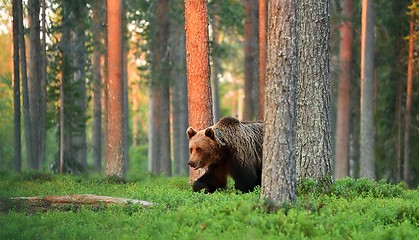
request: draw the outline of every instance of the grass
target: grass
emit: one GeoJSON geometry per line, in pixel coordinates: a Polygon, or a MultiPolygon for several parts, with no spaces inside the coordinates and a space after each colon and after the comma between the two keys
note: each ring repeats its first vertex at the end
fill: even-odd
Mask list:
{"type": "Polygon", "coordinates": [[[93,194],[146,200],[156,203],[152,208],[131,205],[126,207],[117,206],[97,209],[83,208],[71,211],[54,211],[31,213],[12,208],[0,213],[0,239],[301,239],[305,238],[316,239],[419,239],[419,190],[405,190],[403,186],[365,180],[346,179],[335,182],[331,188],[326,190],[319,188],[314,181],[306,181],[299,185],[297,203],[272,213],[267,213],[260,200],[260,190],[245,194],[238,193],[231,188],[213,194],[193,193],[185,178],[144,177],[139,180],[120,183],[98,177],[85,178],[81,177],[44,174],[32,174],[14,175],[5,173],[0,176],[0,198],[6,202],[10,197],[21,196],[38,196],[88,193],[93,194]]]}

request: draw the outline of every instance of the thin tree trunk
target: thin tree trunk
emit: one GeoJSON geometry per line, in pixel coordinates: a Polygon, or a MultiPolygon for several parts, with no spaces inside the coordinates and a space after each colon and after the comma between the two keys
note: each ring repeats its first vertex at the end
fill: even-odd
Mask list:
{"type": "Polygon", "coordinates": [[[344,0],[343,2],[342,15],[343,19],[340,30],[341,35],[340,38],[340,66],[339,85],[338,100],[336,132],[336,149],[335,176],[337,179],[347,177],[349,174],[349,137],[350,121],[351,99],[352,64],[352,56],[353,30],[352,26],[353,10],[353,0],[344,0]]]}
{"type": "Polygon", "coordinates": [[[373,134],[374,124],[373,116],[374,110],[373,100],[374,94],[374,0],[362,0],[362,23],[361,56],[361,109],[360,153],[360,177],[375,179],[375,172],[374,141],[374,132],[373,134]]]}
{"type": "Polygon", "coordinates": [[[46,160],[45,156],[46,148],[46,114],[47,104],[46,87],[48,78],[47,67],[47,60],[46,37],[47,32],[46,25],[46,0],[42,0],[42,42],[41,40],[42,58],[41,62],[42,70],[41,84],[40,101],[40,116],[39,120],[40,120],[39,126],[40,130],[40,144],[39,155],[41,167],[46,160]]]}
{"type": "Polygon", "coordinates": [[[159,128],[161,137],[160,148],[161,172],[168,176],[172,176],[171,153],[171,141],[170,120],[170,83],[169,52],[168,42],[169,34],[169,21],[168,17],[169,11],[169,5],[168,0],[159,0],[158,5],[157,16],[159,24],[160,46],[161,67],[159,75],[159,81],[161,81],[161,105],[160,120],[162,124],[159,128]]]}
{"type": "Polygon", "coordinates": [[[321,181],[326,185],[330,184],[332,179],[332,164],[331,157],[332,153],[331,132],[330,87],[331,89],[329,63],[330,28],[329,21],[329,0],[304,0],[297,6],[298,22],[297,32],[299,61],[298,65],[297,116],[297,175],[299,180],[307,178],[311,178],[321,181]]]}
{"type": "Polygon", "coordinates": [[[413,73],[414,53],[415,29],[415,24],[414,20],[410,20],[410,24],[409,53],[408,58],[407,81],[406,109],[405,110],[405,123],[404,156],[403,179],[407,185],[409,183],[409,172],[410,150],[410,139],[411,119],[412,97],[412,89],[413,73]]]}
{"type": "Polygon", "coordinates": [[[28,4],[29,39],[28,44],[29,51],[28,52],[29,57],[28,68],[29,111],[31,123],[31,129],[32,153],[33,157],[31,162],[28,162],[31,169],[39,170],[41,160],[39,155],[40,147],[40,107],[41,78],[41,63],[42,59],[40,37],[40,23],[39,19],[40,11],[40,0],[30,0],[28,4]]]}
{"type": "Polygon", "coordinates": [[[102,90],[101,83],[102,79],[101,72],[101,54],[102,50],[101,41],[102,37],[101,32],[102,29],[101,24],[101,17],[100,15],[102,11],[101,4],[102,3],[98,0],[93,1],[93,30],[92,28],[93,36],[93,91],[93,124],[92,145],[94,166],[96,171],[100,172],[102,167],[101,158],[102,160],[102,96],[101,94],[102,90]]]}
{"type": "Polygon", "coordinates": [[[120,178],[124,178],[124,153],[125,155],[123,144],[124,123],[123,106],[123,64],[122,59],[123,55],[122,38],[122,4],[121,0],[107,0],[108,26],[108,44],[113,47],[108,49],[108,74],[109,78],[108,85],[108,111],[107,116],[108,120],[106,154],[107,159],[105,173],[108,176],[114,176],[120,178]]]}
{"type": "MultiPolygon", "coordinates": [[[[104,58],[104,62],[103,77],[102,81],[103,89],[102,95],[103,103],[103,112],[102,117],[103,125],[102,129],[103,133],[103,146],[107,146],[107,142],[108,136],[107,137],[108,121],[108,101],[109,97],[108,90],[108,84],[109,80],[108,75],[108,70],[109,66],[108,61],[108,53],[109,49],[108,38],[108,28],[104,26],[104,49],[102,57],[104,58]]],[[[104,19],[107,24],[108,21],[108,1],[104,1],[104,19]]],[[[108,159],[106,149],[103,151],[105,162],[104,164],[106,165],[106,160],[108,159]]]]}
{"type": "MultiPolygon", "coordinates": [[[[397,74],[396,95],[396,109],[395,113],[396,125],[397,132],[396,133],[396,146],[395,144],[396,152],[396,160],[394,172],[394,179],[396,183],[401,181],[401,174],[402,152],[402,87],[403,83],[402,70],[402,34],[400,28],[397,37],[397,56],[395,65],[397,74]]],[[[400,8],[399,12],[404,14],[404,9],[400,8]]]]}
{"type": "Polygon", "coordinates": [[[245,80],[244,87],[245,91],[244,104],[244,120],[252,121],[256,119],[259,113],[259,80],[258,82],[259,74],[259,48],[258,13],[258,1],[251,0],[247,0],[245,4],[245,50],[245,80]]]}
{"type": "MultiPolygon", "coordinates": [[[[59,150],[59,172],[60,174],[64,174],[64,157],[65,143],[66,145],[65,138],[65,133],[64,135],[65,130],[64,109],[64,77],[65,73],[63,69],[61,73],[60,94],[60,98],[59,119],[59,150]]],[[[64,32],[63,35],[64,37],[64,32]]]]}
{"type": "MultiPolygon", "coordinates": [[[[219,82],[218,75],[220,72],[220,66],[218,56],[217,57],[215,53],[211,56],[213,56],[212,63],[213,61],[212,68],[211,76],[212,78],[212,91],[213,107],[213,111],[214,117],[213,121],[216,122],[220,119],[220,105],[219,86],[219,82]]],[[[212,30],[213,44],[216,48],[219,43],[219,35],[218,31],[219,25],[219,16],[215,14],[211,27],[212,25],[212,30]]]]}
{"type": "Polygon", "coordinates": [[[19,35],[20,62],[20,66],[22,81],[22,92],[24,119],[24,127],[26,147],[27,157],[27,163],[33,162],[34,157],[32,149],[33,148],[32,144],[31,123],[29,107],[29,98],[28,81],[27,72],[26,53],[25,40],[24,36],[23,15],[22,2],[23,1],[19,0],[17,6],[18,17],[19,25],[19,32],[18,37],[19,35]]]}
{"type": "Polygon", "coordinates": [[[20,79],[19,48],[19,15],[17,9],[20,0],[13,0],[13,8],[12,12],[13,16],[13,67],[14,65],[13,74],[13,84],[14,99],[13,97],[14,105],[14,161],[13,168],[15,172],[21,172],[22,165],[21,148],[21,109],[20,96],[21,98],[20,89],[20,79]]]}
{"type": "MultiPolygon", "coordinates": [[[[126,24],[126,19],[124,16],[123,21],[123,45],[122,49],[123,53],[123,60],[122,58],[123,64],[123,111],[124,121],[123,125],[124,127],[123,132],[124,130],[123,137],[124,159],[123,158],[124,164],[124,176],[128,170],[129,166],[129,137],[128,139],[129,131],[129,116],[128,93],[128,57],[129,47],[127,34],[128,30],[127,28],[128,24],[126,24]]],[[[124,4],[123,6],[122,8],[124,8],[124,4]]]]}
{"type": "Polygon", "coordinates": [[[176,6],[176,11],[172,13],[171,18],[175,23],[170,26],[170,39],[169,41],[170,49],[174,49],[171,55],[171,65],[172,63],[171,73],[173,81],[172,105],[173,125],[173,140],[174,170],[176,175],[181,175],[183,176],[188,174],[188,164],[187,166],[189,152],[188,143],[188,139],[185,133],[185,130],[188,126],[188,101],[186,93],[187,91],[186,66],[185,43],[184,21],[183,17],[177,17],[184,12],[183,0],[179,0],[175,2],[176,6]]]}
{"type": "Polygon", "coordinates": [[[267,52],[266,42],[267,30],[266,26],[267,24],[267,7],[266,0],[259,0],[259,79],[260,83],[259,90],[259,114],[258,119],[263,121],[264,113],[264,100],[265,96],[266,68],[267,56],[266,58],[267,52]]]}
{"type": "Polygon", "coordinates": [[[268,25],[269,29],[267,36],[267,44],[268,48],[267,57],[267,63],[265,100],[264,133],[262,179],[261,198],[268,201],[269,206],[275,208],[287,202],[295,201],[296,197],[296,110],[297,74],[297,55],[297,6],[295,1],[287,0],[277,0],[275,1],[269,1],[268,20],[268,25]]]}
{"type": "MultiPolygon", "coordinates": [[[[208,20],[207,3],[205,0],[185,0],[185,21],[186,43],[186,58],[188,89],[188,109],[189,125],[196,129],[203,129],[212,125],[213,118],[210,79],[209,52],[208,20]]],[[[202,169],[195,170],[191,168],[189,170],[189,180],[191,184],[206,171],[202,169]]]]}

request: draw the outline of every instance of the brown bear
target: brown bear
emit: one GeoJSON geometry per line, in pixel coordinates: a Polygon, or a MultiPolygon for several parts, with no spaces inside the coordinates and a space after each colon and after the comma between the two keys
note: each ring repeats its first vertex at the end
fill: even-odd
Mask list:
{"type": "Polygon", "coordinates": [[[206,173],[195,181],[192,188],[195,192],[204,189],[206,193],[212,193],[217,189],[221,189],[226,188],[227,182],[227,176],[231,176],[235,182],[235,188],[243,192],[253,191],[254,187],[261,184],[262,158],[263,130],[263,124],[256,122],[243,122],[231,117],[225,117],[214,125],[198,132],[190,126],[187,130],[187,134],[189,138],[189,147],[190,155],[188,165],[195,169],[208,167],[206,173]]]}

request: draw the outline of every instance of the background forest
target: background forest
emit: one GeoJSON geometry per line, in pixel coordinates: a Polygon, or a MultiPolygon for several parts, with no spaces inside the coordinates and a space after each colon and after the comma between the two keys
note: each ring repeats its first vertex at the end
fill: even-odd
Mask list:
{"type": "MultiPolygon", "coordinates": [[[[22,157],[20,163],[14,157],[15,141],[14,134],[12,1],[2,0],[0,8],[0,41],[2,43],[0,57],[0,171],[18,171],[39,170],[83,174],[103,171],[105,158],[104,145],[107,107],[106,98],[107,64],[106,51],[113,46],[106,41],[106,6],[99,0],[63,1],[31,0],[23,1],[24,35],[26,39],[27,89],[22,88],[22,157]],[[64,159],[64,169],[59,169],[59,159],[64,159]],[[30,98],[25,100],[25,91],[29,92],[30,98]],[[32,110],[25,112],[25,104],[32,110]]],[[[188,149],[185,131],[188,125],[183,1],[171,1],[166,8],[161,7],[158,1],[142,1],[126,0],[123,7],[124,73],[124,112],[126,117],[124,147],[127,151],[125,162],[127,178],[140,178],[148,173],[170,175],[188,175],[188,149]]],[[[377,1],[375,7],[375,45],[374,106],[375,172],[376,178],[399,183],[403,178],[409,186],[416,187],[419,183],[419,88],[415,69],[418,43],[414,41],[414,60],[411,109],[406,110],[409,36],[417,36],[417,4],[404,1],[377,1]],[[403,171],[405,159],[409,159],[408,171],[403,171]],[[405,129],[406,119],[410,119],[410,125],[405,129]],[[409,22],[413,22],[413,32],[409,28],[409,22]]],[[[214,121],[223,116],[234,116],[244,120],[257,120],[259,109],[258,95],[259,65],[255,44],[259,42],[258,29],[258,1],[220,0],[208,1],[210,21],[210,50],[214,121]]],[[[343,21],[351,20],[353,31],[351,73],[349,149],[349,176],[359,177],[360,86],[361,1],[354,1],[353,17],[348,19],[342,15],[342,1],[331,1],[331,53],[330,60],[332,88],[332,136],[336,136],[340,67],[340,28],[343,21]]]]}

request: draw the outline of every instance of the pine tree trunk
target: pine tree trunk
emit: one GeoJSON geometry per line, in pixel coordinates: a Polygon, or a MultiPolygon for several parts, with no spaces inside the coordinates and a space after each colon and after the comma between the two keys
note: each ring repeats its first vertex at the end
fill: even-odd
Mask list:
{"type": "Polygon", "coordinates": [[[47,97],[46,88],[48,79],[47,64],[47,60],[46,37],[47,33],[46,24],[46,0],[42,0],[42,24],[41,22],[42,28],[42,38],[41,45],[42,53],[41,66],[42,72],[41,81],[40,104],[40,114],[39,122],[40,120],[39,127],[40,141],[39,146],[40,144],[39,155],[41,167],[46,160],[46,139],[47,135],[46,128],[46,121],[47,97]]]}
{"type": "Polygon", "coordinates": [[[96,171],[100,172],[102,167],[101,158],[102,160],[102,94],[101,96],[102,90],[101,83],[102,79],[101,72],[101,53],[102,48],[101,41],[102,37],[101,32],[102,29],[101,24],[101,16],[102,9],[100,0],[95,0],[92,7],[93,15],[93,25],[92,30],[93,36],[93,59],[92,63],[93,79],[93,122],[92,145],[94,166],[96,171]]]}
{"type": "Polygon", "coordinates": [[[160,37],[161,41],[160,43],[161,69],[159,80],[161,81],[161,107],[160,118],[162,125],[159,126],[161,138],[160,147],[161,172],[168,176],[172,176],[171,155],[171,150],[170,109],[170,86],[169,53],[168,43],[169,33],[169,23],[168,19],[169,9],[168,0],[159,0],[158,20],[160,28],[160,37]]]}
{"type": "Polygon", "coordinates": [[[336,132],[336,149],[335,176],[337,179],[345,177],[349,175],[349,137],[350,121],[351,99],[352,64],[352,54],[353,30],[352,26],[353,10],[353,0],[343,0],[342,16],[343,20],[341,24],[340,35],[340,68],[338,96],[338,102],[336,132]]]}
{"type": "Polygon", "coordinates": [[[259,74],[259,43],[258,10],[258,1],[251,0],[247,0],[245,4],[245,68],[245,80],[244,87],[245,91],[244,104],[244,108],[243,119],[250,121],[257,119],[259,111],[259,80],[258,82],[259,74]]]}
{"type": "Polygon", "coordinates": [[[149,167],[151,166],[152,173],[157,174],[163,173],[168,176],[171,176],[170,136],[170,95],[169,88],[170,84],[168,75],[169,73],[168,63],[169,59],[168,48],[168,35],[169,31],[168,14],[168,4],[167,0],[158,0],[156,8],[156,21],[154,25],[153,33],[155,37],[152,46],[153,57],[152,62],[152,79],[150,83],[150,92],[151,96],[150,109],[150,114],[149,149],[149,167]]]}
{"type": "MultiPolygon", "coordinates": [[[[102,119],[103,125],[102,129],[103,133],[103,146],[108,146],[107,145],[107,141],[108,137],[107,138],[108,120],[108,101],[109,97],[108,90],[108,81],[109,83],[108,72],[109,65],[108,62],[108,51],[109,47],[108,40],[108,28],[104,27],[103,31],[104,37],[104,45],[103,62],[104,66],[103,67],[103,76],[102,83],[103,87],[102,92],[102,99],[103,110],[102,119]]],[[[108,1],[104,1],[104,19],[107,24],[108,21],[108,1]]],[[[105,148],[103,152],[105,161],[108,159],[106,151],[106,147],[105,148]]]]}
{"type": "Polygon", "coordinates": [[[173,139],[174,171],[176,175],[184,176],[188,174],[188,167],[187,163],[189,154],[188,139],[185,133],[188,126],[188,105],[186,91],[187,93],[186,65],[185,46],[184,18],[175,17],[173,16],[178,16],[184,12],[183,1],[179,0],[175,2],[176,6],[171,18],[173,23],[170,28],[170,38],[169,43],[170,47],[173,51],[171,55],[172,68],[171,69],[171,74],[173,81],[172,106],[173,124],[173,139]]]}
{"type": "Polygon", "coordinates": [[[411,20],[410,23],[409,52],[408,59],[407,84],[406,106],[405,111],[405,124],[404,155],[403,178],[406,184],[409,184],[409,172],[410,150],[410,139],[411,119],[412,97],[412,86],[414,66],[413,67],[414,61],[414,51],[415,45],[414,47],[415,39],[415,24],[414,20],[411,20]]]}
{"type": "Polygon", "coordinates": [[[40,26],[39,16],[40,14],[40,0],[30,0],[28,4],[29,39],[28,44],[29,51],[28,52],[29,57],[28,66],[29,113],[30,113],[31,127],[32,154],[33,156],[32,161],[28,162],[30,168],[32,169],[39,170],[41,160],[39,155],[40,147],[40,107],[41,78],[41,59],[40,26]]]}
{"type": "MultiPolygon", "coordinates": [[[[188,111],[189,125],[196,129],[203,129],[211,125],[213,120],[212,105],[210,82],[209,49],[208,23],[207,2],[204,0],[185,0],[185,21],[186,43],[186,62],[187,70],[188,92],[188,111]]],[[[193,182],[198,178],[206,171],[202,169],[196,170],[189,168],[189,180],[191,184],[193,182]]]]}
{"type": "Polygon", "coordinates": [[[23,15],[22,1],[19,0],[17,6],[19,31],[18,32],[19,39],[20,67],[22,82],[22,98],[23,102],[24,124],[25,141],[26,143],[27,161],[30,168],[29,163],[32,163],[35,156],[33,154],[32,147],[33,149],[32,143],[31,124],[31,120],[29,104],[29,98],[28,81],[27,72],[26,51],[25,40],[24,36],[23,15]]]}
{"type": "MultiPolygon", "coordinates": [[[[220,72],[220,66],[218,57],[214,52],[212,55],[212,62],[213,62],[211,71],[212,83],[212,89],[213,109],[213,113],[214,117],[213,121],[216,122],[221,119],[220,118],[220,106],[219,85],[219,80],[218,75],[220,72]]],[[[219,16],[214,14],[214,18],[211,25],[212,29],[212,33],[213,41],[214,48],[216,48],[219,43],[219,35],[218,31],[219,25],[219,16]]]]}
{"type": "Polygon", "coordinates": [[[123,144],[124,123],[123,106],[123,65],[122,28],[122,4],[121,0],[107,0],[107,11],[108,17],[107,21],[108,27],[108,43],[110,47],[108,50],[108,75],[109,79],[108,84],[108,109],[107,116],[108,120],[106,154],[107,159],[106,163],[105,174],[108,176],[114,176],[120,178],[124,178],[124,153],[125,155],[123,144]]]}
{"type": "Polygon", "coordinates": [[[266,68],[267,56],[266,58],[267,52],[266,42],[267,28],[266,29],[267,21],[267,7],[266,0],[259,0],[259,80],[260,84],[259,89],[259,114],[258,119],[263,121],[264,113],[264,102],[265,94],[266,68]]]}
{"type": "Polygon", "coordinates": [[[277,207],[286,202],[295,201],[296,197],[296,117],[297,65],[297,19],[296,2],[289,0],[269,1],[268,20],[269,31],[267,37],[267,45],[269,50],[267,56],[266,89],[265,94],[264,136],[263,157],[261,198],[267,200],[270,207],[277,207]]]}
{"type": "Polygon", "coordinates": [[[375,168],[374,145],[374,132],[373,134],[374,124],[373,118],[374,110],[374,103],[373,99],[374,95],[374,0],[362,0],[362,23],[361,56],[361,110],[360,133],[360,177],[366,178],[375,179],[375,168]]]}
{"type": "Polygon", "coordinates": [[[309,178],[323,181],[326,185],[331,183],[332,171],[332,165],[331,156],[332,152],[331,135],[330,89],[329,51],[330,37],[329,12],[329,0],[305,0],[300,2],[297,8],[298,22],[297,32],[299,61],[298,65],[297,116],[297,175],[299,180],[309,178]]]}
{"type": "Polygon", "coordinates": [[[19,15],[17,9],[20,0],[13,0],[12,12],[13,16],[13,89],[14,95],[13,99],[14,105],[14,151],[13,170],[16,172],[21,172],[22,166],[21,139],[21,104],[20,99],[21,95],[20,90],[20,81],[19,46],[19,15]]]}

